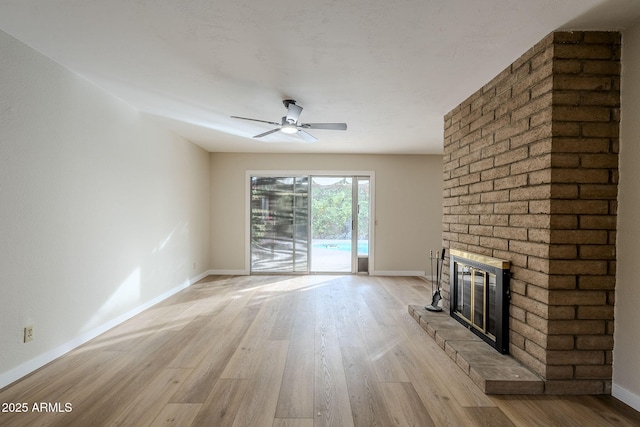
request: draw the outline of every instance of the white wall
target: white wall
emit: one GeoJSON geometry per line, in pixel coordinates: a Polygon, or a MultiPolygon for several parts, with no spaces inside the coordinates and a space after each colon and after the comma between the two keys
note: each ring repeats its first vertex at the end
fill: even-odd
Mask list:
{"type": "Polygon", "coordinates": [[[247,170],[342,171],[375,171],[375,245],[374,274],[408,274],[412,272],[423,272],[428,268],[426,256],[429,249],[438,249],[442,244],[441,220],[442,216],[442,156],[412,155],[328,155],[211,153],[211,266],[214,271],[224,272],[247,273],[246,243],[246,181],[245,174],[247,170]]]}
{"type": "Polygon", "coordinates": [[[640,23],[623,32],[623,55],[621,103],[621,135],[619,163],[620,174],[617,243],[617,270],[613,364],[613,395],[640,411],[640,335],[638,331],[640,323],[640,276],[636,269],[640,255],[640,223],[637,216],[640,211],[640,199],[639,195],[640,183],[640,127],[640,52],[640,23]]]}
{"type": "Polygon", "coordinates": [[[148,305],[165,297],[209,269],[209,157],[207,152],[156,127],[150,119],[4,33],[0,34],[0,388],[148,305]],[[33,324],[35,340],[23,344],[23,327],[33,324]]]}

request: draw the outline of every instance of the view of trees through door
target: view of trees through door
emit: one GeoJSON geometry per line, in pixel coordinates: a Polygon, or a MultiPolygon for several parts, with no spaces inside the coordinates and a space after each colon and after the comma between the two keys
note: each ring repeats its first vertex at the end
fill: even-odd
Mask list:
{"type": "Polygon", "coordinates": [[[369,242],[370,178],[355,176],[299,176],[295,177],[251,177],[251,272],[365,272],[368,267],[363,270],[362,265],[368,266],[369,242]]]}

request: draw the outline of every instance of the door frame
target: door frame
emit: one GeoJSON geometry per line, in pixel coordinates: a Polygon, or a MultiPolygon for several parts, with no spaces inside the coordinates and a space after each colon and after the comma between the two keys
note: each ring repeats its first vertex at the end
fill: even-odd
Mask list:
{"type": "MultiPolygon", "coordinates": [[[[251,275],[251,176],[277,177],[314,176],[338,176],[369,177],[370,182],[369,231],[369,272],[375,271],[374,269],[375,253],[374,249],[375,233],[375,171],[353,170],[341,171],[331,170],[248,170],[245,173],[245,270],[251,275]]],[[[307,274],[328,274],[326,273],[311,273],[308,268],[307,274]]],[[[290,273],[293,274],[302,274],[300,273],[290,273]]]]}

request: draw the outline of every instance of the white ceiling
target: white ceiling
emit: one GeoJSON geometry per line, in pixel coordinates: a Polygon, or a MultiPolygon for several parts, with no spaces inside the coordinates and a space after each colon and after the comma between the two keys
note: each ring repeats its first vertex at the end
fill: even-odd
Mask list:
{"type": "Polygon", "coordinates": [[[558,29],[623,29],[640,19],[640,0],[159,0],[0,0],[0,29],[27,44],[157,120],[161,124],[210,151],[231,152],[416,153],[433,154],[442,152],[443,116],[549,33],[558,29]],[[348,122],[348,131],[310,130],[320,140],[313,144],[291,143],[296,138],[277,133],[260,141],[251,138],[273,126],[229,118],[234,115],[279,122],[286,111],[281,101],[293,97],[304,108],[300,122],[348,122]]]}

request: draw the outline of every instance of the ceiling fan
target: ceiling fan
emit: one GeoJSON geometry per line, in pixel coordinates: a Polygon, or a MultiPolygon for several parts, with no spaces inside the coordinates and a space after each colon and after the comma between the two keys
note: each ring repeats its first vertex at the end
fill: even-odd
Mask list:
{"type": "Polygon", "coordinates": [[[260,138],[276,132],[282,132],[286,134],[297,134],[306,142],[311,143],[317,141],[316,138],[304,130],[309,129],[340,130],[347,130],[347,123],[299,123],[298,120],[303,108],[297,105],[295,100],[287,99],[282,101],[287,111],[287,115],[283,117],[281,123],[236,116],[230,116],[233,118],[271,124],[279,127],[255,136],[252,138],[260,138]]]}

